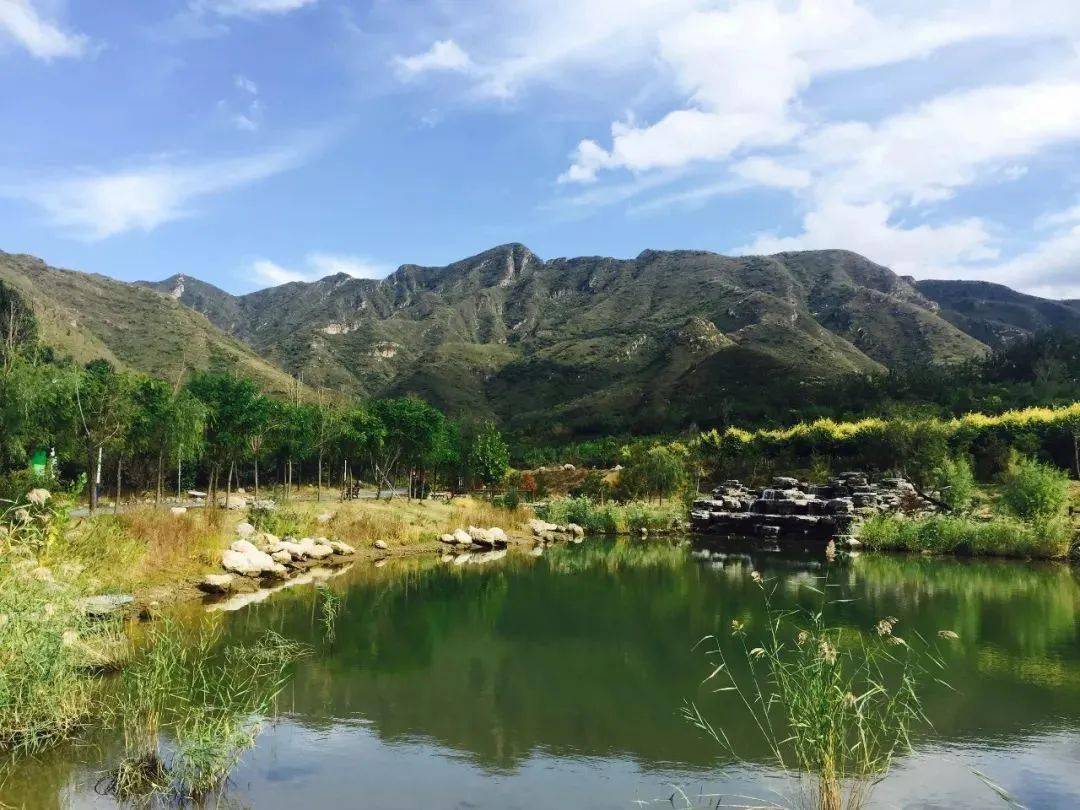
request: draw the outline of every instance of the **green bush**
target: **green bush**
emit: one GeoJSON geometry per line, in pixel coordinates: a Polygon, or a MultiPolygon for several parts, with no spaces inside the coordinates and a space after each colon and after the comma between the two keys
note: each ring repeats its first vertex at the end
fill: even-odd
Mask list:
{"type": "Polygon", "coordinates": [[[310,527],[310,519],[297,510],[279,507],[258,506],[248,509],[248,520],[258,531],[270,533],[279,537],[291,536],[298,537],[303,535],[310,527]]]}
{"type": "Polygon", "coordinates": [[[934,471],[931,477],[934,488],[938,490],[940,499],[952,510],[960,512],[967,511],[971,506],[976,490],[975,480],[970,462],[963,455],[944,459],[934,471]]]}
{"type": "Polygon", "coordinates": [[[1069,501],[1069,484],[1068,475],[1055,467],[1029,459],[1020,459],[1013,463],[1004,479],[1000,505],[1005,512],[1023,520],[1035,522],[1040,524],[1057,519],[1062,515],[1069,501]]]}

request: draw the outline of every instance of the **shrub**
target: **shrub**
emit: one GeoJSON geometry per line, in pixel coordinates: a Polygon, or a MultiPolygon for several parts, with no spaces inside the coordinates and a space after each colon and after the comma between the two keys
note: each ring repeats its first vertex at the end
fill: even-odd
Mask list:
{"type": "Polygon", "coordinates": [[[248,520],[258,531],[267,532],[280,537],[289,536],[300,537],[310,528],[310,515],[305,515],[296,510],[277,506],[272,507],[263,505],[250,508],[248,512],[248,520]]]}
{"type": "Polygon", "coordinates": [[[1013,463],[1004,479],[1000,505],[1007,513],[1024,520],[1041,523],[1060,517],[1069,501],[1069,483],[1067,474],[1057,468],[1029,459],[1021,459],[1013,463]]]}
{"type": "Polygon", "coordinates": [[[976,487],[971,465],[964,455],[944,459],[934,471],[931,477],[933,486],[938,490],[941,501],[954,511],[963,512],[970,508],[976,491],[976,487]]]}

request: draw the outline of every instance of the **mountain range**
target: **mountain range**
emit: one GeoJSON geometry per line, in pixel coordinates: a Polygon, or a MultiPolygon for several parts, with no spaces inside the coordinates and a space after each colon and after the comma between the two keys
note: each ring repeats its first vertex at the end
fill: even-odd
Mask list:
{"type": "Polygon", "coordinates": [[[953,363],[982,356],[992,349],[1051,326],[1080,334],[1080,303],[1027,296],[997,284],[968,281],[914,281],[846,250],[826,250],[733,258],[703,251],[645,251],[632,260],[591,257],[542,260],[521,244],[507,244],[443,267],[403,266],[382,281],[335,275],[313,282],[296,282],[237,296],[187,275],[130,284],[95,275],[55,269],[32,257],[0,253],[0,278],[21,290],[37,309],[45,340],[80,360],[99,355],[149,373],[171,376],[186,368],[223,368],[254,376],[269,390],[287,390],[299,376],[305,384],[363,396],[418,393],[453,413],[494,418],[512,431],[556,436],[580,433],[662,429],[714,422],[730,403],[798,396],[799,387],[850,374],[868,374],[918,363],[953,363]]]}

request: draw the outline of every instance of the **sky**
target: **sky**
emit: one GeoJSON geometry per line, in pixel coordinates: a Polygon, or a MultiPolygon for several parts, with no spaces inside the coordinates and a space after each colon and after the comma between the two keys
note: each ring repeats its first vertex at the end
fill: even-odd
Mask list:
{"type": "Polygon", "coordinates": [[[703,249],[734,255],[823,248],[852,249],[907,276],[991,280],[1046,297],[1080,298],[1080,2],[1071,0],[268,0],[0,0],[0,250],[36,254],[52,264],[136,281],[187,273],[235,293],[338,273],[380,278],[402,263],[441,265],[507,242],[522,242],[543,258],[586,255],[634,256],[646,249],[703,249]]]}

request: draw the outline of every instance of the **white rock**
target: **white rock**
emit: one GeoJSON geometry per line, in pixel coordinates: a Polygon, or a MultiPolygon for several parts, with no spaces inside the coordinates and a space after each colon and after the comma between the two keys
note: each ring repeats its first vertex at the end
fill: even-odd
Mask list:
{"type": "Polygon", "coordinates": [[[446,533],[439,536],[439,542],[449,545],[453,545],[457,544],[457,540],[453,534],[446,533]]]}
{"type": "Polygon", "coordinates": [[[459,545],[471,545],[472,539],[468,532],[459,528],[454,531],[453,535],[459,545]]]}
{"type": "Polygon", "coordinates": [[[568,531],[578,538],[583,538],[585,534],[584,528],[577,524],[571,523],[566,526],[568,531]]]}
{"type": "Polygon", "coordinates": [[[310,552],[310,556],[314,559],[320,560],[333,555],[334,549],[329,544],[313,543],[310,552]]]}
{"type": "Polygon", "coordinates": [[[247,539],[252,537],[256,534],[256,530],[254,526],[247,522],[241,522],[236,525],[236,533],[240,538],[247,539]]]}
{"type": "Polygon", "coordinates": [[[468,553],[462,553],[454,558],[454,564],[458,566],[462,565],[468,562],[472,558],[472,554],[468,553]]]}
{"type": "Polygon", "coordinates": [[[536,518],[529,520],[529,525],[535,535],[542,536],[548,533],[559,531],[559,526],[536,518]]]}
{"type": "Polygon", "coordinates": [[[280,551],[275,552],[270,555],[274,561],[284,565],[290,564],[292,561],[292,556],[290,552],[284,549],[278,550],[280,551]]]}
{"type": "Polygon", "coordinates": [[[170,513],[175,516],[186,514],[188,508],[179,506],[175,506],[170,508],[170,513]]]}
{"type": "Polygon", "coordinates": [[[504,530],[500,527],[493,527],[488,530],[489,536],[494,543],[505,544],[509,543],[509,539],[504,530]]]}
{"type": "Polygon", "coordinates": [[[384,550],[388,550],[388,546],[385,541],[381,540],[376,540],[373,544],[376,549],[384,550]]]}
{"type": "Polygon", "coordinates": [[[218,498],[218,503],[225,508],[231,510],[242,510],[247,508],[248,503],[246,497],[233,493],[227,496],[221,494],[218,498]]]}
{"type": "Polygon", "coordinates": [[[320,524],[324,524],[329,522],[333,517],[332,513],[328,512],[324,512],[317,516],[317,520],[320,524]]]}
{"type": "Polygon", "coordinates": [[[572,471],[576,469],[574,465],[570,463],[567,463],[563,465],[562,469],[566,471],[572,471]]]}
{"type": "Polygon", "coordinates": [[[356,553],[356,549],[350,545],[340,541],[330,541],[329,544],[332,549],[336,554],[343,555],[353,555],[356,553]]]}
{"type": "Polygon", "coordinates": [[[471,540],[483,544],[489,544],[492,542],[490,538],[488,530],[470,525],[467,530],[467,532],[471,540]]]}
{"type": "Polygon", "coordinates": [[[223,552],[222,565],[226,570],[245,575],[254,575],[271,574],[284,576],[286,571],[283,565],[275,560],[268,554],[257,549],[253,544],[246,540],[238,540],[231,545],[229,549],[223,552]]]}

